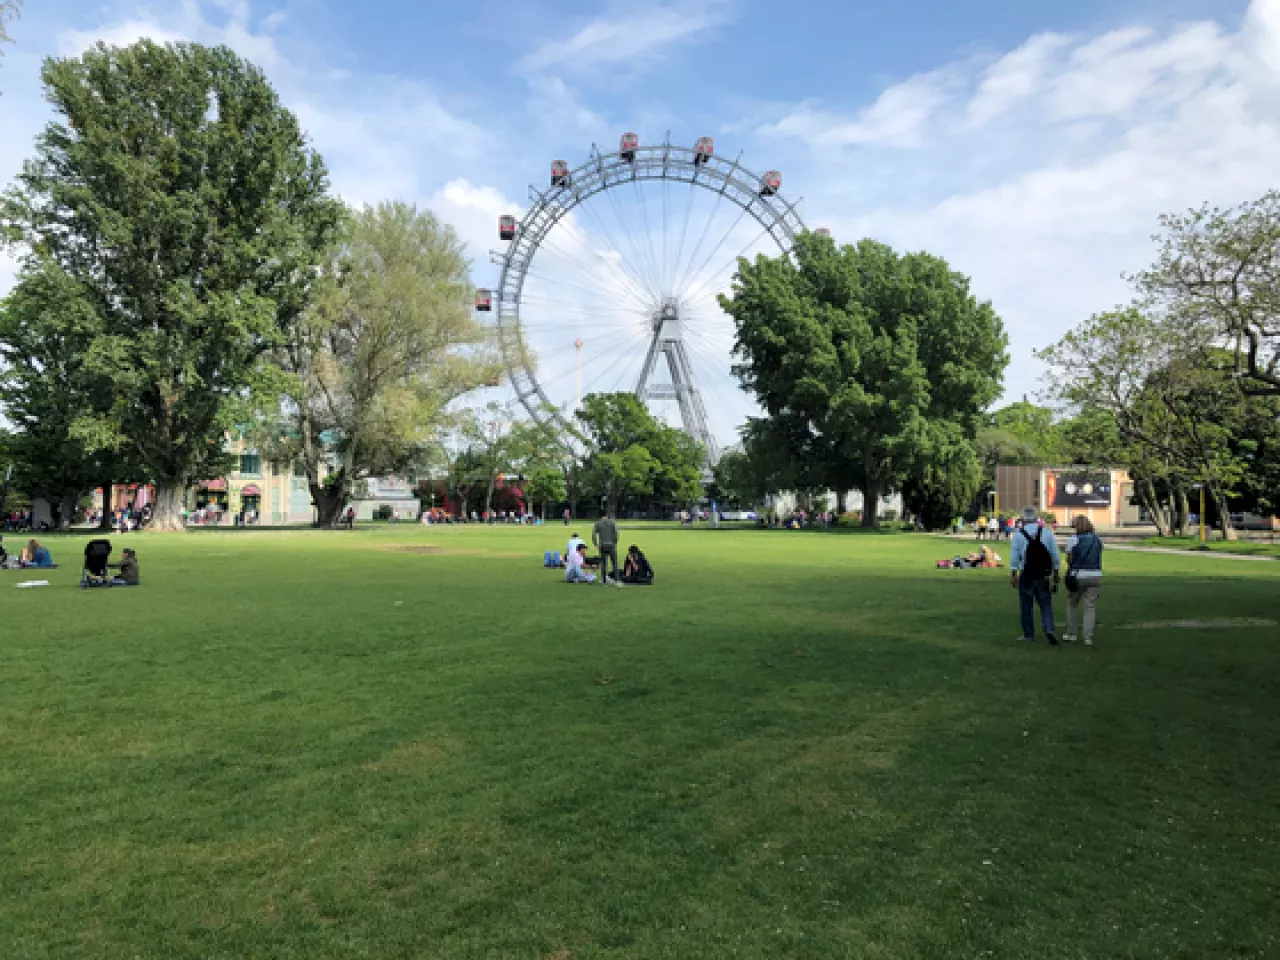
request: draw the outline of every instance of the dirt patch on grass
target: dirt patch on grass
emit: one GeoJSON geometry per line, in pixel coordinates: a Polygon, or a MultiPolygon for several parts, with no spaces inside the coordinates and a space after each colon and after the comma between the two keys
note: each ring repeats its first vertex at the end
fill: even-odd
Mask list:
{"type": "Polygon", "coordinates": [[[377,545],[373,548],[385,552],[416,554],[423,554],[430,555],[441,554],[446,552],[440,547],[432,545],[402,545],[395,544],[391,545],[377,545]]]}
{"type": "Polygon", "coordinates": [[[450,738],[427,737],[401,743],[392,748],[381,757],[364,765],[366,770],[381,772],[400,773],[415,773],[438,764],[457,751],[459,745],[450,738]]]}
{"type": "Polygon", "coordinates": [[[1121,625],[1120,629],[1134,630],[1169,629],[1227,629],[1273,627],[1278,626],[1276,621],[1263,618],[1211,618],[1207,619],[1187,619],[1143,621],[1121,625]]]}

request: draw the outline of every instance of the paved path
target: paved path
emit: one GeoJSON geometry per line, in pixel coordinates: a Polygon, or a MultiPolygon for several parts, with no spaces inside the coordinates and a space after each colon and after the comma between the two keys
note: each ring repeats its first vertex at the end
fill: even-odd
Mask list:
{"type": "Polygon", "coordinates": [[[1274,561],[1280,558],[1262,555],[1252,555],[1223,552],[1188,550],[1173,548],[1125,545],[1108,542],[1105,550],[1110,550],[1188,556],[1194,556],[1202,558],[1209,557],[1217,559],[1222,559],[1256,561],[1274,561]]]}

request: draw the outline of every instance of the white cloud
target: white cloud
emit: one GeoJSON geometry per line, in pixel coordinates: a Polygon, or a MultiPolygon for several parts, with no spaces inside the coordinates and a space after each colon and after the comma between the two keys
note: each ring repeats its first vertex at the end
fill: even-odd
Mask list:
{"type": "Polygon", "coordinates": [[[638,58],[659,56],[664,48],[694,41],[711,29],[725,22],[726,16],[715,2],[703,4],[693,9],[662,5],[623,17],[594,19],[569,37],[546,41],[521,58],[517,67],[523,72],[538,73],[555,69],[579,70],[609,64],[629,64],[638,58]]]}
{"type": "Polygon", "coordinates": [[[1056,54],[1070,43],[1070,38],[1061,34],[1048,33],[1034,36],[1017,49],[1000,59],[987,70],[976,93],[968,106],[968,121],[975,125],[981,125],[1004,113],[1040,91],[1045,77],[1056,54]]]}
{"type": "Polygon", "coordinates": [[[840,147],[862,145],[884,145],[898,147],[917,147],[926,135],[937,113],[953,97],[956,76],[953,70],[945,69],[916,75],[883,91],[875,101],[851,119],[815,107],[811,104],[802,104],[774,123],[764,125],[758,132],[765,138],[797,138],[812,146],[840,147]]]}

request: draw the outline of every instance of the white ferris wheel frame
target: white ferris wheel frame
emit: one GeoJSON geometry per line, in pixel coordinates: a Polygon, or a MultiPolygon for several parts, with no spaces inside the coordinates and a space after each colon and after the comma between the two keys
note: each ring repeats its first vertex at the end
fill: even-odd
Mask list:
{"type": "MultiPolygon", "coordinates": [[[[766,178],[741,166],[740,157],[731,161],[669,142],[602,154],[593,143],[589,160],[568,172],[561,184],[544,191],[530,185],[531,208],[520,220],[505,250],[491,252],[491,260],[502,269],[495,293],[498,339],[505,369],[516,396],[535,423],[557,425],[565,436],[577,436],[577,429],[549,399],[539,383],[521,325],[520,306],[527,274],[546,236],[568,214],[594,195],[638,181],[667,181],[702,188],[737,206],[741,212],[752,217],[773,240],[783,255],[789,255],[798,235],[806,229],[796,207],[800,200],[791,203],[778,191],[764,189],[766,178]]],[[[636,392],[643,403],[646,381],[660,353],[665,353],[675,374],[684,358],[680,344],[664,341],[658,324],[636,392]]],[[[709,432],[700,399],[693,390],[695,410],[680,404],[686,429],[705,445],[710,463],[718,460],[718,447],[709,432]]]]}

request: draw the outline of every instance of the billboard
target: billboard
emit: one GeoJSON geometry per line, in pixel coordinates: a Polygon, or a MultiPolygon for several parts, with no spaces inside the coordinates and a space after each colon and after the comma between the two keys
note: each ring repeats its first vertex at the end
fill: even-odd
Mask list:
{"type": "Polygon", "coordinates": [[[1066,470],[1046,470],[1045,475],[1046,499],[1049,506],[1089,508],[1110,506],[1113,497],[1110,471],[1066,470]]]}

